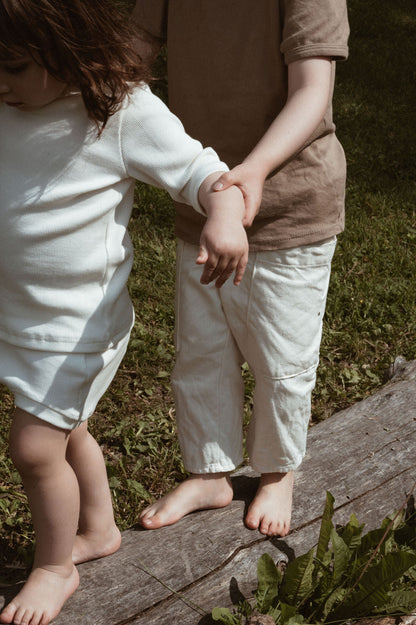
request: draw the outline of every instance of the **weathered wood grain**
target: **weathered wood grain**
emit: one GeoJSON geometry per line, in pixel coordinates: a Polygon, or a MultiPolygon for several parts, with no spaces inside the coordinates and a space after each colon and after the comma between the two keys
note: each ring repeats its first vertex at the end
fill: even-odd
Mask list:
{"type": "MultiPolygon", "coordinates": [[[[172,597],[129,622],[133,625],[170,625],[175,622],[185,625],[210,625],[214,623],[208,615],[215,606],[231,607],[237,596],[247,599],[251,597],[257,585],[256,576],[257,561],[263,553],[269,553],[277,563],[281,559],[290,559],[307,551],[315,545],[319,534],[320,520],[317,520],[294,532],[284,539],[267,539],[249,547],[238,550],[233,558],[212,575],[183,590],[180,597],[172,597]]],[[[367,495],[336,509],[333,522],[344,524],[353,512],[361,523],[366,523],[365,532],[378,526],[381,520],[395,510],[400,508],[404,501],[402,494],[403,490],[410,489],[415,478],[413,468],[380,486],[367,495]]]]}
{"type": "Polygon", "coordinates": [[[235,496],[230,506],[221,510],[199,512],[188,516],[172,527],[150,532],[135,527],[123,533],[122,547],[114,556],[79,566],[81,587],[67,603],[55,621],[55,625],[109,625],[165,623],[187,625],[209,622],[176,598],[174,592],[181,592],[208,611],[216,604],[228,605],[230,579],[239,575],[239,585],[249,586],[241,580],[251,572],[262,549],[302,550],[316,541],[326,490],[332,491],[341,522],[353,511],[361,521],[374,526],[403,501],[416,477],[416,362],[398,363],[389,382],[373,396],[317,425],[310,429],[307,455],[296,477],[292,533],[282,542],[265,540],[261,534],[247,529],[243,524],[244,512],[256,489],[257,476],[246,466],[233,477],[235,496]]]}

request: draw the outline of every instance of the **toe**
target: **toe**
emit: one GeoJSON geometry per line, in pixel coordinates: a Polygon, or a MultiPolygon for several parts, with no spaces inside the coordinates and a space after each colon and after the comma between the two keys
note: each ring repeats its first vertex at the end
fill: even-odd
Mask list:
{"type": "MultiPolygon", "coordinates": [[[[49,625],[50,621],[51,623],[51,617],[50,619],[49,615],[44,613],[41,617],[37,625],[49,625]]],[[[30,624],[32,625],[32,623],[30,624]]]]}
{"type": "Polygon", "coordinates": [[[157,529],[163,526],[163,520],[156,514],[152,514],[142,518],[140,522],[141,522],[142,526],[148,529],[157,529]]]}
{"type": "Polygon", "coordinates": [[[259,522],[255,518],[251,516],[247,516],[245,520],[245,523],[248,528],[253,530],[259,528],[259,522]]]}
{"type": "Polygon", "coordinates": [[[29,614],[27,614],[27,611],[23,608],[17,608],[16,612],[15,612],[14,616],[10,622],[14,624],[15,625],[27,625],[29,622],[29,614]]]}
{"type": "Polygon", "coordinates": [[[18,607],[12,602],[11,601],[1,613],[0,618],[0,622],[2,623],[9,624],[13,623],[14,617],[17,615],[18,607]]]}
{"type": "Polygon", "coordinates": [[[290,528],[290,526],[288,522],[286,525],[285,523],[282,529],[281,534],[282,537],[288,535],[290,528]]]}
{"type": "Polygon", "coordinates": [[[139,516],[139,521],[141,524],[145,524],[146,523],[151,519],[153,515],[150,509],[144,509],[139,516]]]}
{"type": "Polygon", "coordinates": [[[273,535],[272,531],[272,523],[269,523],[267,520],[263,519],[262,520],[259,527],[260,534],[261,533],[268,536],[273,535]]]}
{"type": "Polygon", "coordinates": [[[151,518],[150,518],[146,516],[142,516],[140,517],[139,518],[139,523],[144,527],[150,527],[151,523],[151,518]]]}
{"type": "Polygon", "coordinates": [[[250,529],[260,529],[261,520],[260,514],[259,514],[254,506],[253,506],[251,507],[250,507],[246,516],[245,521],[246,526],[250,529]]]}
{"type": "Polygon", "coordinates": [[[30,625],[47,625],[50,621],[47,616],[41,612],[35,612],[32,617],[30,621],[30,625]]]}

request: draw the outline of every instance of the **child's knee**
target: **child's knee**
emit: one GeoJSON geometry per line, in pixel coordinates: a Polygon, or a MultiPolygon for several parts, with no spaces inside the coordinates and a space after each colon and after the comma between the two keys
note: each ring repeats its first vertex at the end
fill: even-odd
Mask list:
{"type": "Polygon", "coordinates": [[[49,471],[53,460],[62,453],[64,454],[64,445],[61,453],[58,438],[64,439],[65,434],[60,432],[55,428],[37,418],[22,410],[17,408],[14,414],[10,434],[9,445],[10,443],[10,455],[13,462],[18,471],[23,475],[28,474],[34,475],[35,474],[41,475],[44,471],[49,471]]]}
{"type": "Polygon", "coordinates": [[[98,446],[98,444],[89,432],[87,422],[85,422],[69,433],[66,454],[68,460],[80,453],[84,453],[88,455],[93,447],[98,446]]]}
{"type": "Polygon", "coordinates": [[[10,438],[10,454],[13,464],[22,476],[29,474],[33,475],[33,474],[42,470],[42,466],[46,464],[47,460],[42,450],[36,448],[26,435],[21,432],[17,432],[12,430],[10,438]]]}

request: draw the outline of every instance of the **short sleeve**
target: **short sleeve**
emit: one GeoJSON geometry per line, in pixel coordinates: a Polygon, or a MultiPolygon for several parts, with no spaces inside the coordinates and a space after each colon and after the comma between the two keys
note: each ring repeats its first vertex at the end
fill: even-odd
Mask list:
{"type": "Polygon", "coordinates": [[[168,0],[137,0],[134,8],[132,14],[133,19],[138,26],[151,35],[160,39],[166,39],[167,27],[168,0]]]}
{"type": "Polygon", "coordinates": [[[287,64],[300,59],[315,56],[326,56],[336,60],[345,60],[348,55],[348,45],[349,29],[346,0],[283,0],[282,4],[283,10],[283,36],[281,46],[281,51],[287,64]]]}

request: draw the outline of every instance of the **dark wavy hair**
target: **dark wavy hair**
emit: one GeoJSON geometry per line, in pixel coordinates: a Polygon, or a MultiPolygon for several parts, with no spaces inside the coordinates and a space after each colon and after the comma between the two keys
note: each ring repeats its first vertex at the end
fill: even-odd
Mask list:
{"type": "Polygon", "coordinates": [[[81,92],[89,117],[95,121],[101,130],[110,116],[117,111],[134,84],[150,80],[150,71],[135,49],[135,31],[127,15],[116,6],[113,0],[0,0],[0,61],[9,61],[27,52],[54,77],[81,92]]]}

